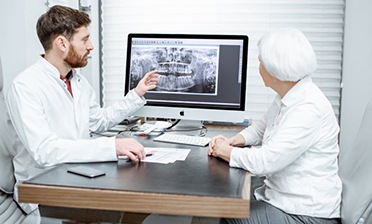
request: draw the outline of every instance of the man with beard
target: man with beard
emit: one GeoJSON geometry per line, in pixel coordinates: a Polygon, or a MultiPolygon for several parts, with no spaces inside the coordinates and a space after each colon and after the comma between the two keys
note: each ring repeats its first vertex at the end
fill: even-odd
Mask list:
{"type": "MultiPolygon", "coordinates": [[[[81,11],[61,6],[54,6],[39,18],[36,26],[39,39],[45,51],[38,61],[16,77],[9,89],[7,97],[7,104],[12,121],[19,136],[26,149],[14,157],[15,173],[17,183],[26,180],[48,168],[61,163],[112,161],[117,160],[118,156],[125,155],[134,160],[142,160],[145,156],[144,147],[133,138],[90,138],[90,132],[103,132],[116,125],[132,113],[144,105],[146,101],[142,96],[149,90],[155,88],[158,80],[158,74],[154,71],[147,73],[134,89],[129,92],[123,99],[106,108],[101,108],[96,101],[96,97],[93,89],[85,77],[80,74],[76,68],[84,67],[87,63],[87,58],[93,46],[89,38],[88,26],[91,21],[88,15],[81,11]]],[[[28,213],[37,208],[37,205],[22,204],[23,209],[28,213]]]]}

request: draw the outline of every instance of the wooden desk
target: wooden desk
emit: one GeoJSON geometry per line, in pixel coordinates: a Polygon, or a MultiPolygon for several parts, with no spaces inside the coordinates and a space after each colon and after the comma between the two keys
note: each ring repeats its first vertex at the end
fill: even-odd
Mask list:
{"type": "Polygon", "coordinates": [[[114,211],[123,211],[141,213],[151,213],[208,217],[245,218],[249,217],[250,183],[250,174],[243,170],[229,167],[227,163],[219,159],[207,156],[207,147],[195,147],[154,142],[148,137],[141,137],[140,142],[146,146],[157,147],[174,147],[191,149],[190,154],[185,161],[179,161],[172,164],[137,163],[124,161],[100,163],[90,163],[85,165],[105,171],[107,175],[91,179],[68,173],[67,169],[78,164],[64,164],[50,170],[23,183],[18,186],[19,198],[21,202],[42,204],[40,205],[74,208],[83,208],[114,211]]]}

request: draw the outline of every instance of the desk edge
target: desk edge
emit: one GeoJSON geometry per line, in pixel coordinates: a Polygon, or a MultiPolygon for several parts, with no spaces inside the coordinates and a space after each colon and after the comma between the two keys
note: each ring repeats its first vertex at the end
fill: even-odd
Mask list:
{"type": "Polygon", "coordinates": [[[186,215],[206,217],[243,218],[249,218],[249,191],[249,186],[247,189],[246,184],[250,184],[250,177],[248,172],[243,190],[242,198],[229,198],[189,195],[169,194],[142,192],[106,190],[104,189],[90,189],[71,187],[65,187],[41,185],[25,183],[21,183],[18,187],[19,197],[19,201],[25,203],[35,203],[44,205],[75,208],[82,208],[143,213],[153,213],[175,215],[186,215]]]}

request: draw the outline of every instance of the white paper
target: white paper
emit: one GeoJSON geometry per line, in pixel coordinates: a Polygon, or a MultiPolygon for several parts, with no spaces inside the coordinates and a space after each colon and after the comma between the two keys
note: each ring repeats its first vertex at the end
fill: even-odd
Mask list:
{"type": "MultiPolygon", "coordinates": [[[[174,163],[176,161],[185,161],[190,151],[190,149],[169,148],[146,147],[145,146],[146,157],[143,161],[142,159],[141,162],[159,163],[162,164],[174,163]]],[[[128,157],[126,156],[120,156],[117,158],[122,159],[128,159],[128,157]]]]}
{"type": "Polygon", "coordinates": [[[151,152],[152,154],[151,156],[147,156],[144,160],[141,161],[146,162],[160,163],[164,164],[173,163],[176,161],[184,161],[187,157],[190,151],[190,149],[169,148],[161,148],[149,147],[145,147],[145,151],[147,152],[151,152]]]}

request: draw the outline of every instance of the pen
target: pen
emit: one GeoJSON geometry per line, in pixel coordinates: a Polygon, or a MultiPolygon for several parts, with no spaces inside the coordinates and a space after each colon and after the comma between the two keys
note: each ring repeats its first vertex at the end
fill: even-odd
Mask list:
{"type": "Polygon", "coordinates": [[[132,134],[136,136],[141,136],[142,137],[146,136],[146,133],[142,132],[133,132],[132,134]]]}
{"type": "MultiPolygon", "coordinates": [[[[146,154],[146,157],[152,156],[154,154],[146,154]]],[[[127,162],[132,161],[129,157],[126,159],[127,162]]],[[[138,159],[137,155],[136,158],[137,158],[139,162],[140,161],[142,160],[138,159]]]]}
{"type": "MultiPolygon", "coordinates": [[[[131,161],[131,160],[128,156],[124,155],[125,156],[118,156],[118,159],[121,160],[131,161]]],[[[152,156],[153,154],[154,153],[150,153],[146,154],[146,157],[152,156]]],[[[136,158],[138,158],[137,155],[136,158]]]]}

